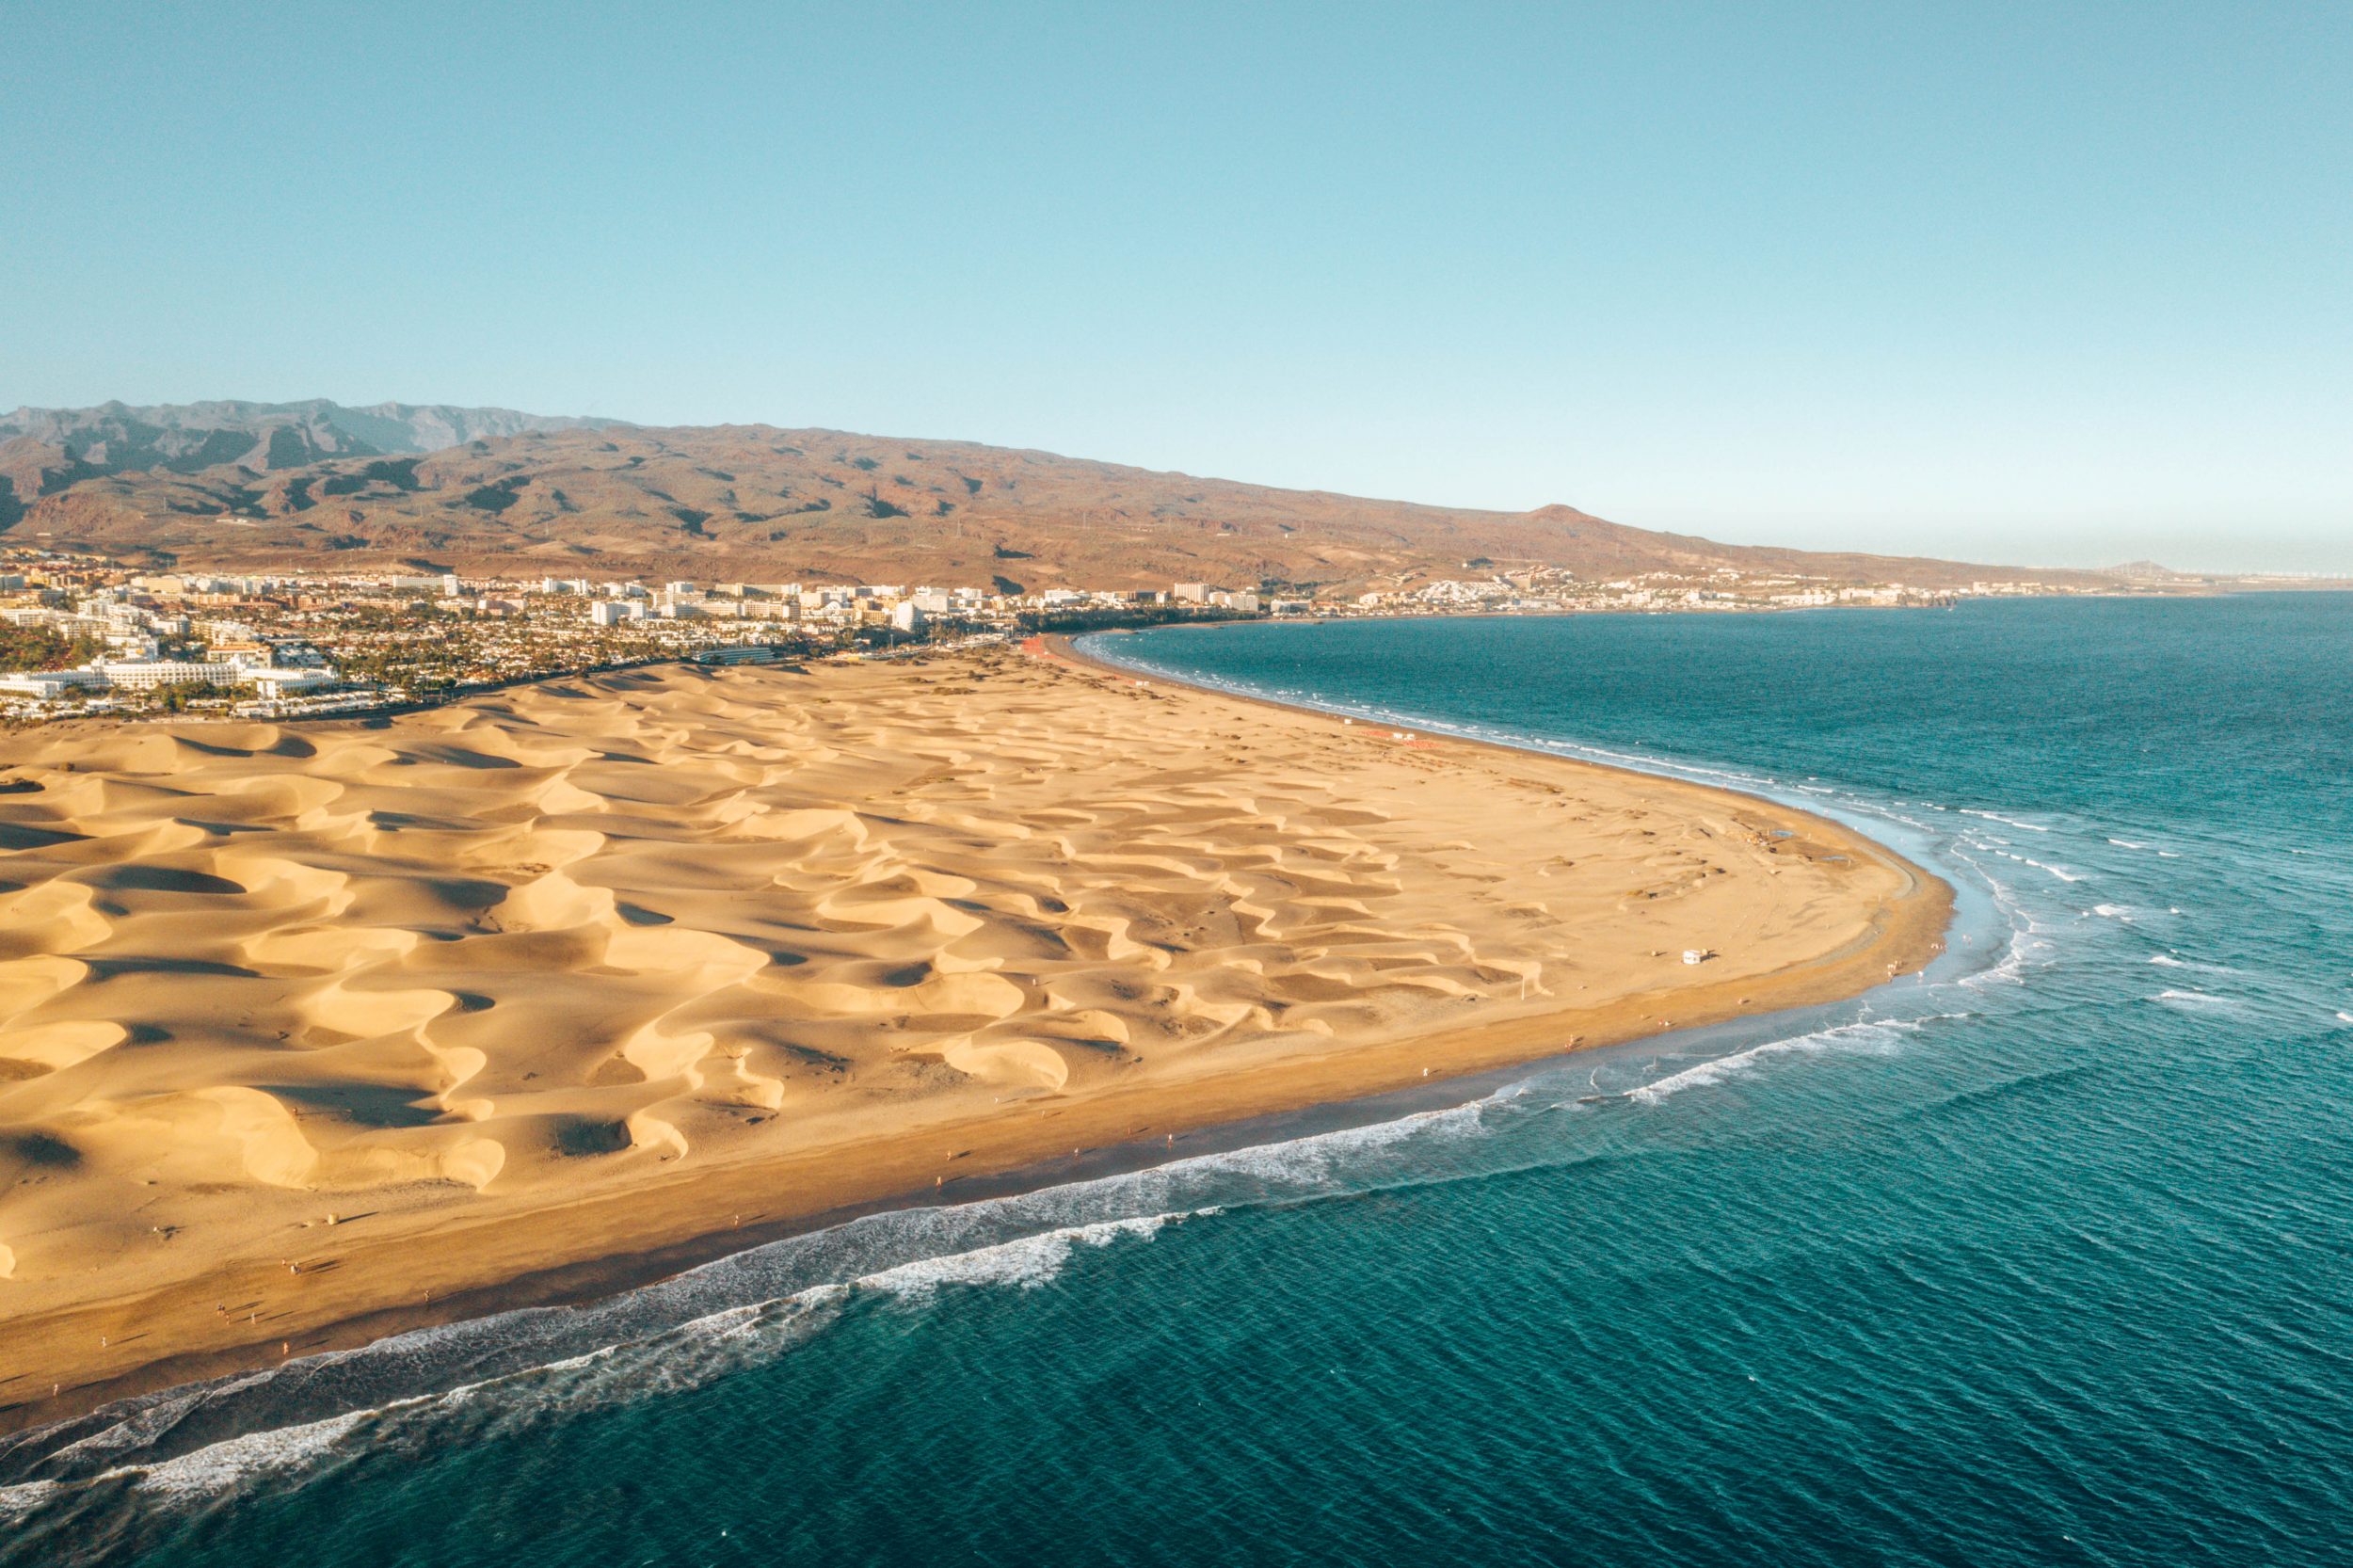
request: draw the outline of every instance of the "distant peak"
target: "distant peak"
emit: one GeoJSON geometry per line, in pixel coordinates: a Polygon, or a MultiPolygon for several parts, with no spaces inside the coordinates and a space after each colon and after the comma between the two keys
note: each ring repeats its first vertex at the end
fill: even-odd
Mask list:
{"type": "Polygon", "coordinates": [[[103,440],[150,458],[130,467],[175,468],[184,454],[201,450],[206,463],[216,460],[225,441],[244,438],[264,456],[264,468],[288,467],[270,453],[299,462],[334,455],[423,455],[484,440],[573,429],[626,426],[627,422],[597,417],[539,415],[503,408],[473,408],[443,404],[413,405],[393,401],[352,407],[324,397],[275,403],[225,399],[176,405],[133,406],[115,399],[88,408],[22,408],[0,419],[0,439],[25,434],[45,441],[80,447],[103,440]],[[291,447],[280,436],[288,429],[302,433],[302,441],[291,447]]]}

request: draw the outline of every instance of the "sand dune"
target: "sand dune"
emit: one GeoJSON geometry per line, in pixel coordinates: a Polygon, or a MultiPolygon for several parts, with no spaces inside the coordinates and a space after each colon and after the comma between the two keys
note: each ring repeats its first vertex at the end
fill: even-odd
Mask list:
{"type": "Polygon", "coordinates": [[[1469,745],[1433,744],[1007,652],[912,664],[633,673],[552,683],[372,725],[56,726],[0,744],[0,1401],[30,1401],[175,1356],[314,1344],[352,1320],[590,1257],[725,1229],[750,1200],[760,1220],[818,1211],[1089,1144],[1391,1085],[1679,1022],[1862,985],[1927,953],[1942,913],[1901,863],[1802,814],[1699,789],[1469,745]]]}

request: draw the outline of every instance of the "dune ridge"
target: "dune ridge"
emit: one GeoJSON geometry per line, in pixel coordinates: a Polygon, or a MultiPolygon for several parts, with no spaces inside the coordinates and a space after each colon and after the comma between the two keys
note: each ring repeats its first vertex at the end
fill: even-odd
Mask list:
{"type": "Polygon", "coordinates": [[[1881,850],[1802,813],[1702,788],[1465,744],[1414,740],[1067,663],[1000,651],[887,665],[649,670],[552,682],[374,724],[53,727],[0,742],[0,1395],[20,1424],[196,1356],[252,1360],[343,1341],[524,1274],[1004,1170],[1072,1148],[1163,1134],[1746,1010],[1853,991],[1934,951],[1942,888],[1881,850]]]}

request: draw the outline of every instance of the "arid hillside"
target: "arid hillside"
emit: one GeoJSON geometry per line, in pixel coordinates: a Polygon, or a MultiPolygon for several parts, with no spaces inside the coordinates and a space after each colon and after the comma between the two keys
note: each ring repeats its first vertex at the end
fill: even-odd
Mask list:
{"type": "MultiPolygon", "coordinates": [[[[465,440],[432,451],[352,450],[352,424],[284,419],[207,434],[181,409],[179,423],[77,445],[72,431],[20,415],[1,419],[0,488],[0,535],[16,542],[72,547],[181,567],[420,568],[763,581],[796,579],[1137,587],[1195,578],[1227,584],[1349,584],[1400,574],[1545,564],[1590,576],[1721,568],[1931,584],[2028,575],[1984,567],[1737,546],[1622,526],[1559,504],[1517,515],[1289,490],[976,444],[759,426],[549,428],[465,440]]],[[[441,429],[468,429],[464,415],[504,411],[440,409],[441,429]]]]}

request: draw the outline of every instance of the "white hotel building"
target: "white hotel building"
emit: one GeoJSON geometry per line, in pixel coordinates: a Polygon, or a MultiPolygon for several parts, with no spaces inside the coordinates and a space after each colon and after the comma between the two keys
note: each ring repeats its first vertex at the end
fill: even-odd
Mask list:
{"type": "Polygon", "coordinates": [[[279,667],[233,660],[178,660],[95,661],[71,669],[0,675],[0,695],[56,698],[72,688],[98,691],[149,691],[170,685],[200,684],[216,687],[252,686],[260,697],[275,698],[333,683],[340,677],[329,667],[279,667]]]}

